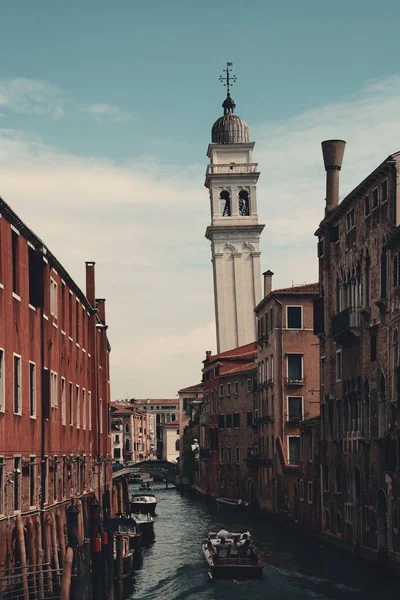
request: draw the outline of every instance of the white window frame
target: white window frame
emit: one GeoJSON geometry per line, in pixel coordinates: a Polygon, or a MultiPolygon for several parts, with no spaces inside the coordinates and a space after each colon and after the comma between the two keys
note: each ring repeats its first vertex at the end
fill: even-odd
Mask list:
{"type": "Polygon", "coordinates": [[[286,398],[287,422],[290,418],[289,411],[289,398],[301,398],[302,404],[302,409],[301,420],[305,419],[304,418],[304,397],[303,395],[299,395],[289,394],[286,398]]]}
{"type": "Polygon", "coordinates": [[[15,509],[15,489],[13,489],[13,513],[17,514],[21,513],[22,508],[22,458],[20,454],[16,455],[13,455],[13,463],[12,465],[13,469],[12,474],[13,472],[13,479],[14,481],[13,488],[15,487],[15,479],[18,474],[19,482],[18,507],[19,508],[15,509]],[[15,459],[19,459],[19,469],[20,473],[19,474],[16,473],[15,464],[15,459]]]}
{"type": "Polygon", "coordinates": [[[290,352],[286,354],[286,375],[288,382],[289,380],[289,374],[288,376],[289,371],[288,366],[289,361],[289,357],[294,355],[297,356],[301,356],[301,377],[300,381],[304,382],[304,354],[300,352],[290,352]]]}
{"type": "Polygon", "coordinates": [[[342,380],[343,376],[342,352],[342,350],[341,349],[336,351],[335,359],[335,372],[336,382],[340,382],[342,380]],[[338,366],[340,366],[340,373],[338,373],[339,369],[338,370],[338,366]]]}
{"type": "Polygon", "coordinates": [[[13,353],[13,413],[17,415],[22,415],[22,358],[20,354],[13,353]],[[15,379],[16,375],[15,370],[15,358],[19,358],[19,367],[17,376],[18,378],[18,412],[15,411],[15,379]]]}
{"type": "Polygon", "coordinates": [[[58,408],[58,374],[54,371],[50,371],[50,400],[51,398],[50,404],[52,408],[58,408]]]}
{"type": "Polygon", "coordinates": [[[102,398],[99,398],[99,431],[101,435],[103,432],[103,402],[102,398]]]}
{"type": "Polygon", "coordinates": [[[353,206],[346,214],[346,233],[348,233],[351,231],[355,228],[355,210],[353,206]],[[352,215],[352,218],[350,218],[350,215],[352,215]]]}
{"type": "Polygon", "coordinates": [[[74,395],[73,382],[69,380],[68,385],[68,417],[69,425],[73,427],[74,421],[74,395]]]}
{"type": "Polygon", "coordinates": [[[61,413],[62,425],[66,427],[67,422],[66,415],[67,417],[66,404],[66,381],[65,377],[61,377],[61,413]]]}
{"type": "Polygon", "coordinates": [[[5,352],[3,348],[0,348],[0,412],[5,412],[5,352]]]}
{"type": "MultiPolygon", "coordinates": [[[[299,440],[299,446],[301,443],[300,436],[298,435],[288,435],[287,438],[287,462],[289,466],[298,466],[299,464],[300,463],[295,464],[290,462],[290,444],[289,440],[292,438],[300,439],[299,440]]],[[[301,450],[299,447],[299,459],[301,450]]]]}
{"type": "Polygon", "coordinates": [[[85,431],[87,427],[87,415],[86,396],[86,392],[85,388],[82,388],[82,427],[85,431]]]}
{"type": "Polygon", "coordinates": [[[51,277],[50,280],[50,312],[56,319],[58,316],[58,285],[56,281],[51,277]]]}
{"type": "Polygon", "coordinates": [[[32,361],[29,361],[29,412],[30,418],[35,419],[37,415],[37,374],[36,363],[32,361]],[[33,389],[31,387],[31,364],[34,368],[33,389]],[[31,415],[31,405],[34,408],[31,415]]]}
{"type": "Polygon", "coordinates": [[[0,482],[0,515],[5,515],[5,509],[6,503],[5,498],[5,494],[6,464],[6,460],[4,455],[0,455],[0,469],[1,473],[0,482]]]}
{"type": "Polygon", "coordinates": [[[80,416],[81,418],[80,409],[80,389],[79,385],[76,385],[75,392],[75,399],[76,419],[76,428],[80,430],[80,425],[81,421],[80,416]]]}
{"type": "Polygon", "coordinates": [[[304,310],[303,305],[287,305],[286,308],[286,329],[288,330],[299,331],[304,329],[304,310]],[[288,309],[290,308],[300,308],[301,310],[301,326],[302,327],[298,328],[289,327],[288,320],[289,322],[288,315],[288,309]]]}

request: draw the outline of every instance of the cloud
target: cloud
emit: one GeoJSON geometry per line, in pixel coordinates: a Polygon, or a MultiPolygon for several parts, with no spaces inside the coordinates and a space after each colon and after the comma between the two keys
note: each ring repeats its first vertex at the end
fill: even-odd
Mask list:
{"type": "Polygon", "coordinates": [[[96,104],[84,105],[81,108],[82,111],[88,114],[92,117],[99,123],[103,124],[105,121],[109,121],[117,123],[124,123],[130,121],[135,120],[135,116],[131,113],[123,110],[116,106],[100,103],[94,103],[96,104]]]}
{"type": "Polygon", "coordinates": [[[60,88],[46,81],[21,78],[0,80],[0,108],[7,109],[17,113],[28,114],[36,114],[42,116],[48,116],[54,119],[60,119],[64,114],[64,93],[60,88]]]}
{"type": "MultiPolygon", "coordinates": [[[[97,295],[107,297],[107,315],[111,345],[112,389],[113,397],[173,397],[179,388],[198,382],[205,350],[215,350],[214,307],[209,242],[203,238],[209,220],[209,199],[203,184],[205,165],[187,164],[162,164],[155,156],[129,157],[123,162],[66,154],[44,144],[39,137],[4,129],[0,133],[0,194],[58,257],[84,290],[84,260],[95,260],[97,295]]],[[[275,271],[274,286],[279,287],[317,279],[316,240],[313,234],[324,214],[325,181],[320,142],[331,137],[346,139],[348,143],[341,175],[342,197],[391,153],[399,149],[400,129],[396,109],[400,102],[400,77],[370,84],[353,97],[299,114],[286,122],[265,123],[251,129],[251,138],[257,142],[253,159],[258,160],[261,172],[258,194],[259,218],[266,226],[262,236],[262,267],[275,271]]]]}

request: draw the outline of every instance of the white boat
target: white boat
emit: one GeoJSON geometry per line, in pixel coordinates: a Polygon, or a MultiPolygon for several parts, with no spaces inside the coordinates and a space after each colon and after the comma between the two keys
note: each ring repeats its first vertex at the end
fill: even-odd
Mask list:
{"type": "Polygon", "coordinates": [[[130,501],[130,512],[134,514],[136,513],[149,514],[154,516],[157,504],[157,500],[154,494],[144,493],[142,494],[132,494],[130,501]]]}
{"type": "Polygon", "coordinates": [[[229,533],[224,543],[226,549],[223,556],[220,550],[221,544],[221,540],[216,533],[209,533],[208,539],[203,540],[202,547],[203,553],[209,568],[209,574],[210,578],[255,579],[262,579],[263,563],[258,551],[249,537],[244,547],[236,543],[243,534],[237,533],[229,533]]]}
{"type": "Polygon", "coordinates": [[[244,501],[240,499],[222,498],[216,498],[216,501],[219,506],[222,506],[228,508],[232,508],[237,510],[241,510],[249,507],[249,503],[244,501]]]}
{"type": "Polygon", "coordinates": [[[134,520],[139,531],[145,536],[151,535],[153,534],[154,522],[155,520],[151,514],[135,513],[131,515],[134,520]]]}

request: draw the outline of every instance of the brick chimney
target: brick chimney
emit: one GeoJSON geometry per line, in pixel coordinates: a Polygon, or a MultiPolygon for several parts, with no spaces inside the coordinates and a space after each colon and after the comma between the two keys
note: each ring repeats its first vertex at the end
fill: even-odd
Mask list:
{"type": "Polygon", "coordinates": [[[321,143],[324,163],[326,174],[326,213],[336,208],[339,204],[339,173],[341,169],[346,142],[342,140],[326,140],[321,143]]]}
{"type": "Polygon", "coordinates": [[[211,351],[206,351],[206,360],[207,360],[211,357],[212,353],[211,351]]]}
{"type": "Polygon", "coordinates": [[[90,304],[94,308],[95,306],[95,262],[91,261],[86,261],[86,297],[90,304]]]}
{"type": "Polygon", "coordinates": [[[274,274],[271,270],[267,270],[267,271],[263,273],[264,283],[264,297],[268,296],[271,293],[272,289],[272,277],[274,274]]]}

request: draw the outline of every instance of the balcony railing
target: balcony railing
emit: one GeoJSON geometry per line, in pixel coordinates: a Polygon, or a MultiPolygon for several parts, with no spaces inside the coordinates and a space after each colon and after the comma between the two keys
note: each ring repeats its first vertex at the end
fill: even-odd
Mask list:
{"type": "Polygon", "coordinates": [[[271,415],[265,415],[263,416],[257,417],[255,420],[255,424],[257,425],[259,424],[274,423],[274,417],[271,415]]]}
{"type": "Polygon", "coordinates": [[[287,420],[287,425],[290,426],[298,426],[302,420],[302,418],[298,416],[289,416],[287,420]]]}
{"type": "Polygon", "coordinates": [[[200,417],[200,425],[206,425],[211,424],[212,415],[210,414],[201,414],[200,417]]]}
{"type": "Polygon", "coordinates": [[[285,379],[285,384],[289,386],[295,386],[300,387],[298,386],[303,386],[305,381],[303,377],[299,378],[287,377],[285,379]]]}
{"type": "Polygon", "coordinates": [[[335,339],[339,339],[350,334],[359,337],[361,333],[361,324],[360,309],[357,307],[349,307],[333,316],[331,322],[331,336],[335,339]]]}
{"type": "Polygon", "coordinates": [[[256,172],[257,167],[258,163],[241,164],[233,163],[228,164],[224,164],[208,165],[206,175],[214,174],[237,173],[252,173],[256,172]]]}

